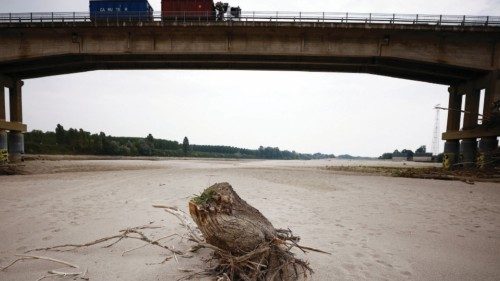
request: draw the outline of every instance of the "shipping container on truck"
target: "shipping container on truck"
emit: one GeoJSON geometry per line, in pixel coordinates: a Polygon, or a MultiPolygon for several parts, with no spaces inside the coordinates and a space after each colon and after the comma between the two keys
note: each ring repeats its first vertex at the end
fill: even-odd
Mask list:
{"type": "Polygon", "coordinates": [[[153,9],[147,0],[90,0],[89,3],[90,16],[92,21],[111,21],[115,20],[126,21],[149,21],[153,20],[153,9]]]}
{"type": "Polygon", "coordinates": [[[215,20],[215,6],[213,0],[162,0],[162,16],[163,20],[177,20],[177,21],[185,19],[190,21],[197,20],[202,21],[215,20]]]}

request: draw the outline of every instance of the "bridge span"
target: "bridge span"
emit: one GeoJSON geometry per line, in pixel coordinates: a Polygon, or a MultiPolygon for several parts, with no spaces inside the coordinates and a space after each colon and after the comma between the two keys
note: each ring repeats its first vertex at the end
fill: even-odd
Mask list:
{"type": "Polygon", "coordinates": [[[119,17],[93,22],[88,14],[0,14],[0,103],[0,149],[7,147],[12,158],[18,158],[24,151],[22,132],[27,131],[22,119],[22,80],[39,77],[96,70],[135,69],[229,69],[366,73],[440,84],[449,86],[449,106],[447,132],[443,134],[445,144],[445,163],[449,168],[459,161],[475,165],[476,159],[481,159],[480,165],[490,163],[491,153],[498,147],[500,98],[500,17],[411,16],[363,14],[341,16],[318,13],[314,16],[303,14],[247,14],[236,20],[214,21],[201,17],[197,19],[182,17],[167,21],[162,20],[163,15],[156,15],[149,21],[133,21],[119,17]],[[5,88],[9,88],[10,102],[10,120],[5,117],[5,88]],[[479,112],[480,91],[485,89],[484,112],[479,112]],[[462,96],[466,96],[463,128],[461,124],[462,96]],[[481,125],[478,121],[480,113],[484,117],[481,125]]]}

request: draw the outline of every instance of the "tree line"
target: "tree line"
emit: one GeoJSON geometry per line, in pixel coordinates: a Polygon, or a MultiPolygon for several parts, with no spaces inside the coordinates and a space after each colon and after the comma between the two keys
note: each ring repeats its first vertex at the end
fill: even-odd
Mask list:
{"type": "MultiPolygon", "coordinates": [[[[380,156],[379,159],[391,159],[395,157],[404,157],[410,159],[411,159],[415,156],[432,156],[432,153],[427,153],[427,147],[424,145],[422,145],[413,152],[412,150],[408,149],[404,149],[400,151],[396,149],[394,152],[390,153],[385,153],[380,156]]],[[[441,154],[437,156],[437,161],[440,162],[442,158],[441,154]]]]}
{"type": "Polygon", "coordinates": [[[25,147],[26,153],[33,154],[65,154],[100,155],[123,156],[148,156],[181,157],[185,156],[194,157],[227,158],[262,159],[285,159],[289,160],[296,159],[304,160],[332,158],[336,156],[318,153],[314,154],[308,154],[298,153],[294,151],[282,150],[276,147],[265,147],[261,146],[257,149],[248,149],[229,146],[199,145],[190,145],[187,137],[185,137],[182,143],[175,141],[160,139],[155,138],[150,134],[144,138],[136,137],[116,137],[107,135],[101,131],[99,134],[93,134],[82,129],[75,129],[71,128],[66,130],[62,125],[58,124],[54,131],[45,132],[38,130],[34,130],[25,134],[25,147]]]}

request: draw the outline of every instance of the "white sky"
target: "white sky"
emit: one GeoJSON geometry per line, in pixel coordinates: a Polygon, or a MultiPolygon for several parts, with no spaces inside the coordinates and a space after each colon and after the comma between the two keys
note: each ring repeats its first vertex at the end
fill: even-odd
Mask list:
{"type": "MultiPolygon", "coordinates": [[[[229,145],[248,148],[256,148],[261,145],[310,153],[316,152],[370,156],[378,156],[385,152],[406,148],[414,150],[421,145],[431,146],[435,114],[433,106],[437,104],[448,105],[447,87],[405,80],[361,74],[245,71],[101,71],[27,80],[24,89],[24,118],[30,129],[53,130],[58,122],[67,127],[83,128],[92,132],[103,131],[114,136],[145,136],[151,132],[155,137],[181,141],[187,135],[191,143],[229,145]]],[[[230,0],[230,4],[248,11],[307,11],[413,13],[486,15],[500,15],[500,0],[475,0],[461,1],[443,0],[397,1],[355,0],[299,1],[230,0]]],[[[0,12],[88,11],[88,0],[0,0],[0,12]]],[[[160,10],[160,0],[149,0],[155,10],[160,10]]],[[[441,130],[445,128],[446,112],[441,112],[441,130]]]]}

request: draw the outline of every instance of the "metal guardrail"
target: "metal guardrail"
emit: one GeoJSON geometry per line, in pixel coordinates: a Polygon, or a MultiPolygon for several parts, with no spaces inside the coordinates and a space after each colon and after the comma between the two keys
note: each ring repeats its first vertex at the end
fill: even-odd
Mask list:
{"type": "MultiPolygon", "coordinates": [[[[223,21],[264,22],[283,22],[338,23],[379,24],[418,25],[453,26],[473,26],[500,27],[500,16],[476,16],[454,15],[398,14],[360,13],[338,13],[316,12],[278,12],[242,12],[240,17],[225,17],[223,21]]],[[[102,22],[157,22],[161,21],[184,22],[189,22],[216,21],[216,15],[212,12],[181,12],[107,12],[91,13],[87,12],[27,13],[0,13],[0,24],[5,23],[13,24],[20,23],[40,23],[93,22],[97,21],[102,22]]]]}

